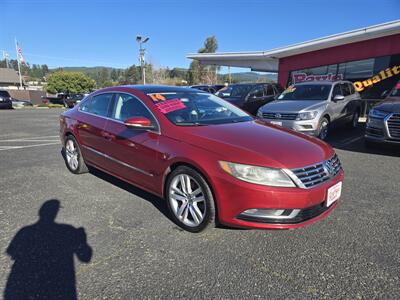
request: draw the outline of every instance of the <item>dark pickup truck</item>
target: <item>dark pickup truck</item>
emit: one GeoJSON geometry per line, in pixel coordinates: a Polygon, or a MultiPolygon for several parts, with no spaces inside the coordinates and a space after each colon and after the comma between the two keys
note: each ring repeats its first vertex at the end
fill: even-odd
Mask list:
{"type": "Polygon", "coordinates": [[[64,105],[64,107],[71,108],[73,107],[83,99],[85,95],[83,94],[67,94],[61,93],[56,96],[51,96],[43,97],[43,103],[57,104],[64,105]]]}

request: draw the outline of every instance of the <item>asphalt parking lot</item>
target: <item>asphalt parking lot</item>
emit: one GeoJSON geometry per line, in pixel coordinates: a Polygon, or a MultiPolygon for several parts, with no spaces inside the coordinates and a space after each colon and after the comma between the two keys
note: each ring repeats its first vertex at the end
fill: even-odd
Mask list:
{"type": "MultiPolygon", "coordinates": [[[[216,228],[207,233],[193,234],[183,231],[170,220],[162,200],[98,171],[90,174],[74,175],[67,171],[61,156],[58,135],[58,117],[61,109],[0,111],[0,291],[5,291],[8,280],[23,280],[25,271],[36,276],[60,276],[66,266],[48,262],[45,246],[36,244],[46,240],[46,232],[35,231],[38,237],[19,247],[27,264],[19,274],[12,267],[12,261],[6,250],[22,228],[37,222],[39,208],[48,200],[55,199],[62,203],[55,222],[83,228],[87,236],[87,244],[93,253],[82,262],[75,258],[75,270],[62,280],[69,281],[70,287],[76,286],[79,299],[194,298],[209,298],[230,299],[235,298],[322,299],[400,299],[400,200],[400,148],[366,149],[363,144],[362,129],[350,131],[341,128],[328,140],[336,149],[346,172],[341,204],[326,218],[302,229],[278,231],[243,230],[226,228],[216,228]],[[34,249],[42,250],[39,262],[29,262],[34,249]]],[[[68,241],[54,241],[59,246],[68,241]]],[[[72,296],[64,293],[65,298],[72,296]]]]}

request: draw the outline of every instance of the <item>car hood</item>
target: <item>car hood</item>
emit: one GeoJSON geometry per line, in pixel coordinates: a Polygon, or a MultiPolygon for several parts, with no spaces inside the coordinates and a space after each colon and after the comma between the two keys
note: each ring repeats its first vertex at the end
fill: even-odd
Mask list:
{"type": "Polygon", "coordinates": [[[264,112],[298,112],[303,110],[307,110],[307,111],[315,109],[317,109],[322,106],[327,104],[327,100],[320,100],[322,101],[314,100],[277,100],[269,103],[263,106],[262,106],[261,110],[264,112]]]}
{"type": "Polygon", "coordinates": [[[334,153],[333,149],[328,145],[322,141],[281,127],[268,124],[259,120],[255,121],[193,127],[181,127],[183,141],[190,144],[218,154],[223,160],[246,164],[256,165],[277,168],[297,168],[315,164],[331,157],[334,153]]]}
{"type": "Polygon", "coordinates": [[[400,98],[387,98],[387,100],[386,100],[380,104],[374,107],[375,108],[379,110],[391,113],[392,112],[399,113],[400,111],[400,98]]]}

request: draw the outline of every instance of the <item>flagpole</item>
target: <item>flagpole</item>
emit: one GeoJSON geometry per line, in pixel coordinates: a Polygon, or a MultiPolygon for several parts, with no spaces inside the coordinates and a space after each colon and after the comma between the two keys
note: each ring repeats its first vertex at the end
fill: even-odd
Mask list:
{"type": "Polygon", "coordinates": [[[18,51],[18,47],[16,37],[15,39],[16,53],[17,57],[18,67],[19,75],[20,87],[22,90],[22,79],[21,72],[20,63],[20,59],[18,51]]]}

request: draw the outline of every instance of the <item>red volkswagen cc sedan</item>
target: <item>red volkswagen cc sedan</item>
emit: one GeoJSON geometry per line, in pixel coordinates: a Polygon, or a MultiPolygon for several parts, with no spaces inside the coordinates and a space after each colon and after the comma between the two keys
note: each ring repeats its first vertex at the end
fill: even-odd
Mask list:
{"type": "Polygon", "coordinates": [[[330,146],[317,139],[257,120],[237,107],[211,94],[188,88],[161,86],[121,86],[99,90],[91,94],[75,107],[63,113],[60,118],[60,133],[66,165],[70,171],[76,174],[86,172],[89,166],[99,169],[159,196],[165,199],[174,221],[187,231],[198,232],[218,222],[229,226],[268,229],[285,229],[303,226],[322,218],[335,208],[340,197],[344,174],[338,157],[330,146]]]}

